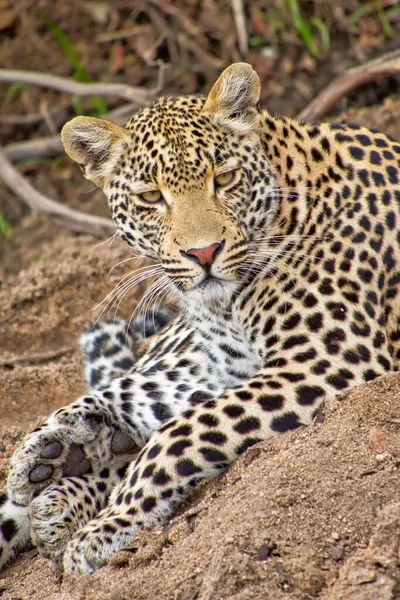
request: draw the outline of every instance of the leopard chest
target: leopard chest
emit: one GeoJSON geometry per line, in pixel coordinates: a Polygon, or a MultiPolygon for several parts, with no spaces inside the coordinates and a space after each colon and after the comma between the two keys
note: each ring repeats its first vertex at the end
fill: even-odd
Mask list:
{"type": "Polygon", "coordinates": [[[231,315],[203,315],[196,319],[196,341],[202,349],[207,359],[210,374],[214,374],[218,381],[225,388],[239,385],[249,378],[254,376],[259,370],[261,366],[260,356],[253,346],[240,319],[231,315]]]}

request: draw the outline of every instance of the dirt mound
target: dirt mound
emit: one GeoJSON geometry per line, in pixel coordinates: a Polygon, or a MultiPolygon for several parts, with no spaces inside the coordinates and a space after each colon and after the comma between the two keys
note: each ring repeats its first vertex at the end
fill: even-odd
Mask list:
{"type": "Polygon", "coordinates": [[[260,599],[382,600],[398,598],[400,593],[399,547],[400,543],[400,505],[397,501],[400,458],[399,414],[400,410],[400,376],[391,375],[355,389],[326,406],[321,423],[263,443],[251,449],[217,480],[199,490],[183,512],[162,529],[145,532],[139,535],[131,552],[116,553],[108,566],[91,576],[67,575],[61,584],[47,562],[29,552],[6,571],[0,584],[4,599],[111,600],[130,598],[137,600],[172,599],[182,600],[243,599],[260,599]]]}

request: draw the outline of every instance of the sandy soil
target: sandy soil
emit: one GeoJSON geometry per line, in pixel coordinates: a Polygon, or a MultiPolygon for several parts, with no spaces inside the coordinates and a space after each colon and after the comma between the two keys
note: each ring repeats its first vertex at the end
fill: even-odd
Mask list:
{"type": "MultiPolygon", "coordinates": [[[[319,423],[252,448],[219,479],[201,488],[166,528],[140,534],[131,552],[118,553],[107,566],[92,576],[67,575],[61,583],[48,562],[37,556],[36,550],[27,551],[0,576],[0,596],[2,600],[107,600],[196,600],[232,599],[293,600],[393,600],[400,598],[400,504],[398,500],[400,455],[400,376],[394,374],[362,386],[330,403],[319,423]]],[[[77,338],[93,319],[90,309],[108,294],[123,272],[121,268],[105,278],[112,266],[129,255],[120,242],[95,247],[96,242],[89,236],[76,237],[59,231],[43,243],[40,259],[14,277],[5,277],[0,292],[0,325],[1,335],[0,368],[1,421],[0,428],[0,486],[4,488],[8,459],[21,437],[52,410],[74,399],[84,388],[77,338]]],[[[400,139],[399,102],[389,98],[382,107],[350,113],[347,118],[383,129],[400,139]]],[[[141,290],[122,305],[128,315],[140,295],[141,290]]],[[[32,227],[32,217],[27,218],[16,233],[21,236],[32,227]]],[[[7,259],[12,264],[12,250],[7,259]]]]}

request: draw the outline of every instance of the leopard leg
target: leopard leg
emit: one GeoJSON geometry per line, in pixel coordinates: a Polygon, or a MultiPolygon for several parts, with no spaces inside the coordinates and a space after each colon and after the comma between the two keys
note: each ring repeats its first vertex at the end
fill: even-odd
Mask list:
{"type": "MultiPolygon", "coordinates": [[[[154,341],[152,348],[136,365],[138,370],[112,381],[107,388],[95,391],[52,414],[43,425],[27,436],[12,458],[8,483],[10,503],[26,506],[26,517],[30,503],[48,487],[60,482],[65,478],[98,475],[104,469],[130,461],[156,430],[167,420],[177,416],[185,410],[211,397],[211,390],[222,391],[202,357],[187,328],[178,321],[154,341]],[[169,365],[160,369],[166,346],[171,348],[171,337],[177,351],[170,350],[168,357],[169,365]]],[[[36,539],[39,544],[40,533],[36,533],[36,539]]],[[[29,533],[24,539],[29,542],[29,533]]],[[[3,555],[8,556],[9,552],[5,550],[3,555]]],[[[9,543],[4,539],[4,547],[9,543]]],[[[20,528],[16,520],[15,527],[20,528]]]]}
{"type": "Polygon", "coordinates": [[[171,515],[175,508],[201,480],[213,478],[219,474],[250,446],[275,434],[294,429],[310,422],[315,411],[325,397],[332,394],[327,386],[322,387],[317,378],[310,376],[310,382],[315,386],[310,388],[307,403],[300,405],[297,401],[299,390],[290,384],[281,394],[272,393],[261,379],[257,380],[258,387],[254,387],[251,380],[241,388],[237,388],[214,400],[208,401],[195,409],[187,411],[171,422],[167,423],[157,431],[135,461],[129,466],[126,478],[112,493],[108,506],[93,520],[80,530],[68,545],[63,561],[65,571],[89,573],[104,564],[109,556],[116,551],[131,544],[138,530],[158,525],[171,515]]]}
{"type": "MultiPolygon", "coordinates": [[[[117,427],[105,427],[95,443],[103,456],[97,460],[95,455],[90,457],[90,446],[101,427],[102,417],[93,413],[87,420],[86,434],[80,426],[71,437],[62,433],[60,437],[54,437],[57,419],[49,420],[46,425],[36,430],[32,435],[32,451],[36,439],[38,443],[37,451],[44,461],[29,475],[28,494],[23,493],[21,487],[21,471],[16,475],[14,470],[9,479],[9,493],[0,494],[0,569],[23,548],[29,544],[32,532],[35,542],[45,554],[51,555],[50,546],[59,555],[67,536],[60,534],[63,518],[59,515],[64,514],[64,534],[71,533],[95,515],[88,510],[86,518],[73,512],[73,501],[70,512],[61,510],[63,499],[72,497],[70,476],[91,478],[92,482],[89,487],[98,490],[96,477],[93,472],[96,468],[102,489],[101,473],[106,471],[117,472],[120,465],[132,459],[137,448],[131,437],[117,427]],[[50,523],[54,524],[57,530],[52,537],[44,519],[46,513],[50,523]],[[42,489],[53,482],[52,491],[38,497],[42,489]],[[66,490],[61,484],[54,484],[64,476],[66,490]],[[59,491],[60,495],[59,504],[54,500],[59,491]],[[31,509],[29,505],[32,498],[36,498],[31,509]],[[84,452],[82,448],[85,441],[88,445],[84,452]],[[63,440],[67,443],[68,449],[63,447],[63,440]],[[34,526],[31,532],[31,522],[34,526]]],[[[165,308],[155,305],[145,316],[133,321],[130,328],[123,319],[103,319],[81,337],[80,344],[86,359],[85,373],[90,387],[96,390],[103,389],[114,379],[126,372],[136,360],[134,353],[134,339],[141,339],[146,335],[153,335],[171,319],[171,313],[165,308]]],[[[29,470],[30,450],[25,446],[26,451],[22,453],[23,471],[29,470]]],[[[110,494],[114,480],[112,475],[104,498],[110,494]]],[[[103,507],[102,499],[96,498],[96,505],[100,502],[97,512],[103,507]]]]}
{"type": "Polygon", "coordinates": [[[6,493],[0,495],[0,567],[7,563],[11,559],[22,549],[28,545],[30,538],[30,523],[27,506],[20,506],[12,501],[8,494],[6,493]]]}
{"type": "Polygon", "coordinates": [[[32,541],[44,558],[51,558],[55,566],[61,566],[61,561],[67,544],[75,532],[96,516],[106,505],[110,494],[114,487],[122,481],[127,469],[127,463],[120,466],[105,467],[98,475],[85,475],[81,477],[75,477],[65,478],[60,482],[48,487],[36,498],[32,502],[29,509],[32,541]]]}
{"type": "Polygon", "coordinates": [[[172,318],[171,312],[166,308],[156,304],[147,311],[145,315],[140,315],[130,323],[119,317],[112,318],[108,317],[97,320],[80,338],[79,344],[85,358],[85,376],[90,389],[97,390],[105,388],[114,378],[121,377],[133,367],[136,361],[135,350],[135,342],[158,333],[172,318]]]}

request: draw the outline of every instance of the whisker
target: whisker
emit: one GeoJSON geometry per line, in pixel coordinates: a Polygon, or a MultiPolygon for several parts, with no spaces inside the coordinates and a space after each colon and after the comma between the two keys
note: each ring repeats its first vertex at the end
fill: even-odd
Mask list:
{"type": "Polygon", "coordinates": [[[111,246],[116,237],[120,235],[120,231],[118,229],[114,234],[107,239],[95,245],[94,248],[100,247],[108,242],[111,242],[109,243],[109,247],[111,246]]]}
{"type": "Polygon", "coordinates": [[[95,310],[98,308],[111,296],[125,288],[125,286],[131,283],[135,282],[135,284],[152,276],[152,274],[157,274],[161,268],[161,263],[158,265],[151,265],[152,268],[147,271],[143,271],[143,268],[132,271],[126,275],[122,278],[108,295],[96,306],[91,310],[95,310]],[[124,282],[127,279],[129,280],[124,282]],[[132,279],[128,279],[129,277],[132,279]]]}
{"type": "MultiPolygon", "coordinates": [[[[127,281],[121,286],[116,289],[116,293],[114,294],[114,298],[109,301],[116,300],[118,296],[120,299],[118,305],[118,307],[123,297],[132,289],[137,285],[150,278],[158,275],[164,272],[162,269],[154,269],[152,272],[142,273],[133,277],[127,281]]],[[[110,309],[113,307],[111,305],[110,309]]]]}
{"type": "Polygon", "coordinates": [[[93,310],[99,309],[103,303],[108,302],[103,308],[92,326],[93,327],[95,326],[100,318],[111,310],[116,302],[118,302],[115,314],[116,314],[122,300],[129,291],[139,283],[147,279],[161,274],[164,272],[162,267],[153,267],[152,271],[137,274],[127,281],[122,285],[118,284],[97,306],[92,309],[93,310]]]}
{"type": "MultiPolygon", "coordinates": [[[[169,286],[170,282],[163,280],[158,287],[158,289],[155,289],[152,294],[148,296],[146,304],[144,308],[144,336],[145,334],[146,323],[148,322],[148,316],[147,316],[150,312],[151,307],[157,304],[162,303],[158,300],[163,293],[163,298],[166,296],[169,290],[169,286]]],[[[155,319],[154,310],[152,312],[153,324],[153,328],[155,331],[155,319]]]]}
{"type": "MultiPolygon", "coordinates": [[[[111,268],[107,275],[106,279],[108,279],[110,275],[113,271],[115,269],[120,265],[130,261],[134,259],[137,263],[139,260],[143,260],[144,257],[140,257],[134,256],[125,259],[119,262],[111,268]]],[[[145,269],[148,268],[154,267],[154,266],[162,263],[153,263],[150,265],[145,265],[135,270],[135,272],[137,272],[145,269]]]]}
{"type": "Polygon", "coordinates": [[[164,285],[168,280],[168,277],[165,275],[159,279],[158,279],[151,284],[144,294],[134,310],[128,322],[127,329],[127,333],[129,329],[132,321],[136,314],[142,311],[147,301],[148,296],[152,294],[160,285],[164,285]]]}

